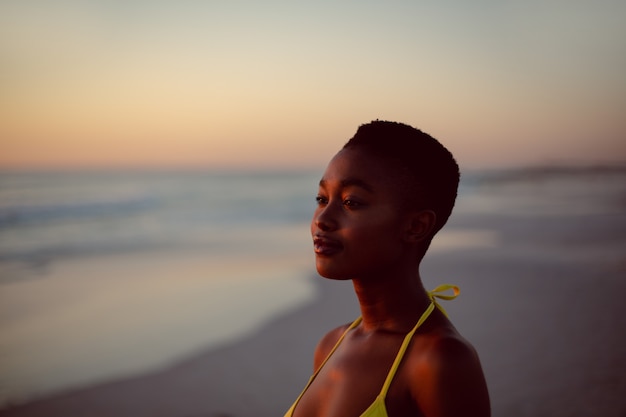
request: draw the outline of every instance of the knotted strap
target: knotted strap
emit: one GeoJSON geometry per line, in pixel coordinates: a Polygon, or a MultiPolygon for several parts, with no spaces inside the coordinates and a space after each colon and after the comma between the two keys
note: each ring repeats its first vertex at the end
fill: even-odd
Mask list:
{"type": "Polygon", "coordinates": [[[436,307],[448,318],[448,315],[444,308],[438,303],[436,299],[448,300],[452,300],[456,298],[460,294],[460,290],[458,286],[449,284],[443,284],[438,286],[434,289],[428,292],[428,296],[436,307]],[[454,291],[452,295],[444,294],[445,292],[450,290],[454,291]]]}

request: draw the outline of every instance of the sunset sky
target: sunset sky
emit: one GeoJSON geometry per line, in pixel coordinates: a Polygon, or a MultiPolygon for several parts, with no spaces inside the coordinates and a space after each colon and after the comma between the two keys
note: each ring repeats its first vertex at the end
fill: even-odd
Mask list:
{"type": "Polygon", "coordinates": [[[355,132],[358,125],[377,118],[405,122],[432,134],[450,148],[463,167],[481,168],[558,163],[626,162],[626,1],[572,1],[538,0],[516,1],[381,1],[359,0],[319,1],[214,1],[118,0],[60,1],[0,0],[0,168],[167,167],[228,167],[267,168],[320,167],[355,132]]]}

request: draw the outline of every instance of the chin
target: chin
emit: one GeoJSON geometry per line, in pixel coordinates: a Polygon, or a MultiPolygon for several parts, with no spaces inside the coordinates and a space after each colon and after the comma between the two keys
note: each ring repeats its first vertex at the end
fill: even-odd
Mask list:
{"type": "Polygon", "coordinates": [[[322,277],[330,280],[343,281],[351,280],[353,278],[348,277],[331,275],[325,274],[318,274],[322,277]]]}
{"type": "Polygon", "coordinates": [[[328,268],[317,266],[317,272],[320,276],[324,278],[333,280],[344,281],[352,279],[352,274],[350,274],[328,268]]]}

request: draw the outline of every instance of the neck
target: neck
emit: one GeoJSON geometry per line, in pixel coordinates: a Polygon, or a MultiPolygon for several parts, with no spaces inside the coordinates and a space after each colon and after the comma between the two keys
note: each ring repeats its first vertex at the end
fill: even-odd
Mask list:
{"type": "Polygon", "coordinates": [[[362,320],[362,328],[366,331],[380,331],[406,333],[413,328],[420,316],[425,310],[431,301],[422,284],[418,271],[413,273],[393,275],[384,274],[386,276],[373,279],[353,279],[354,288],[360,305],[362,320]]]}

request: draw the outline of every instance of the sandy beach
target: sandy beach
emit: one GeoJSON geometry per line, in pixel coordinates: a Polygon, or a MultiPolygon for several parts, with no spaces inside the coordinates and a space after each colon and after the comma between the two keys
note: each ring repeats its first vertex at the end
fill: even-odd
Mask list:
{"type": "MultiPolygon", "coordinates": [[[[626,417],[626,337],[626,305],[621,298],[626,289],[626,217],[621,206],[618,211],[582,212],[564,216],[514,216],[501,213],[466,215],[451,219],[451,227],[461,230],[483,226],[494,231],[496,239],[489,244],[432,251],[423,262],[422,273],[426,286],[431,288],[440,283],[453,283],[462,287],[459,299],[443,304],[457,328],[474,344],[481,358],[489,387],[494,417],[542,416],[549,417],[626,417]]],[[[282,416],[305,384],[311,370],[312,353],[318,339],[330,328],[353,319],[359,314],[350,283],[328,281],[311,275],[311,283],[317,287],[316,297],[263,324],[245,335],[220,346],[211,348],[154,371],[71,390],[0,411],[1,417],[54,416],[73,417],[96,416],[138,417],[227,417],[282,416]]]]}

